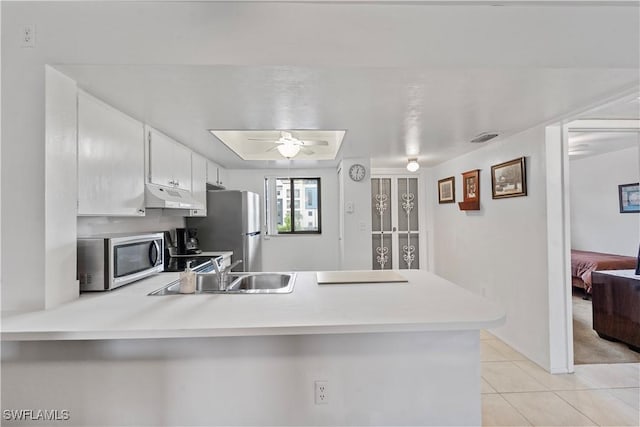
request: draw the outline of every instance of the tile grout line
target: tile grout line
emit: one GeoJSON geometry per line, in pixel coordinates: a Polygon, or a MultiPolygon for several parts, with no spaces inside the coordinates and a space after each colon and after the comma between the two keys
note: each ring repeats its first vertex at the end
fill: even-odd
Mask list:
{"type": "Polygon", "coordinates": [[[582,412],[579,408],[576,407],[568,401],[554,391],[553,392],[554,394],[563,401],[567,403],[568,405],[572,407],[579,413],[584,416],[596,425],[598,426],[602,426],[601,425],[582,412]]]}
{"type": "MultiPolygon", "coordinates": [[[[573,390],[576,391],[589,391],[593,390],[602,391],[606,392],[611,398],[634,411],[636,411],[636,409],[623,400],[619,398],[613,394],[608,390],[611,390],[615,388],[604,388],[602,389],[580,390],[573,390]]],[[[561,391],[573,391],[571,390],[558,390],[561,391]]],[[[637,387],[626,387],[633,389],[637,387]]],[[[561,398],[562,400],[562,396],[558,395],[561,398]]],[[[617,388],[615,389],[619,389],[621,388],[617,388]]],[[[570,404],[568,401],[566,402],[570,404]]]]}
{"type": "MultiPolygon", "coordinates": [[[[503,362],[496,362],[499,363],[509,363],[511,364],[531,379],[538,384],[543,387],[543,391],[553,391],[545,385],[541,383],[531,375],[521,368],[513,361],[505,361],[503,362]]],[[[499,393],[511,393],[509,392],[502,392],[498,391],[496,387],[492,384],[485,378],[481,375],[481,377],[499,393]]],[[[519,393],[532,392],[530,391],[522,391],[519,393]]],[[[486,362],[480,362],[483,363],[488,363],[486,362]]]]}
{"type": "Polygon", "coordinates": [[[535,424],[529,419],[517,408],[508,401],[502,394],[503,393],[499,393],[499,394],[503,400],[519,414],[528,422],[530,426],[535,426],[535,424]]]}

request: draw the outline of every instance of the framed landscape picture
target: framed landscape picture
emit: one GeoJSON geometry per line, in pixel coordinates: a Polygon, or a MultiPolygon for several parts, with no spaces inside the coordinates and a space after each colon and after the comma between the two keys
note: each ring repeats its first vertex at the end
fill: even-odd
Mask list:
{"type": "Polygon", "coordinates": [[[640,194],[639,183],[634,183],[630,184],[624,184],[618,186],[619,190],[619,203],[620,213],[634,213],[640,212],[640,194]]]}
{"type": "Polygon", "coordinates": [[[455,202],[455,179],[452,175],[452,177],[445,178],[438,181],[438,190],[439,202],[440,204],[447,203],[451,203],[455,202]]]}
{"type": "Polygon", "coordinates": [[[521,157],[513,160],[496,165],[491,167],[492,187],[492,198],[496,199],[523,196],[527,196],[526,175],[526,170],[525,157],[521,157]]]}

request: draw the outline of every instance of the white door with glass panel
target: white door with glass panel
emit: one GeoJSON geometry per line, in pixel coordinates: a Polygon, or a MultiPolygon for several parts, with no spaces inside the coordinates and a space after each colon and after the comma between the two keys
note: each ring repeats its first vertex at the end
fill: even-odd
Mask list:
{"type": "Polygon", "coordinates": [[[377,270],[400,269],[420,269],[420,245],[421,239],[419,227],[419,203],[418,178],[414,176],[371,177],[372,217],[372,269],[377,270]]]}

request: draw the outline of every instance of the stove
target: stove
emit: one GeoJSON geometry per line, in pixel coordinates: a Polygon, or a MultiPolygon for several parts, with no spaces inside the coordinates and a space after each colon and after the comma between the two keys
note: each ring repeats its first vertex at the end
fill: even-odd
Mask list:
{"type": "Polygon", "coordinates": [[[213,264],[210,256],[188,256],[190,257],[182,256],[180,257],[169,257],[165,258],[164,269],[165,272],[183,272],[189,264],[192,269],[198,272],[208,272],[213,271],[213,264]]]}

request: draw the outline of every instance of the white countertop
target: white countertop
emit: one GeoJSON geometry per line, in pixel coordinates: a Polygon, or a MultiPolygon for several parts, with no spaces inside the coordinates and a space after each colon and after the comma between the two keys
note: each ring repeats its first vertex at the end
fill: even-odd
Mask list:
{"type": "Polygon", "coordinates": [[[497,304],[475,295],[448,281],[425,271],[404,271],[400,272],[408,279],[409,283],[381,283],[369,284],[317,285],[315,272],[298,272],[294,290],[289,294],[206,294],[151,296],[146,294],[178,278],[178,273],[163,273],[109,292],[82,294],[79,299],[52,309],[25,313],[3,313],[2,318],[2,341],[39,340],[74,340],[275,335],[460,330],[490,328],[504,324],[505,312],[497,304]]]}

